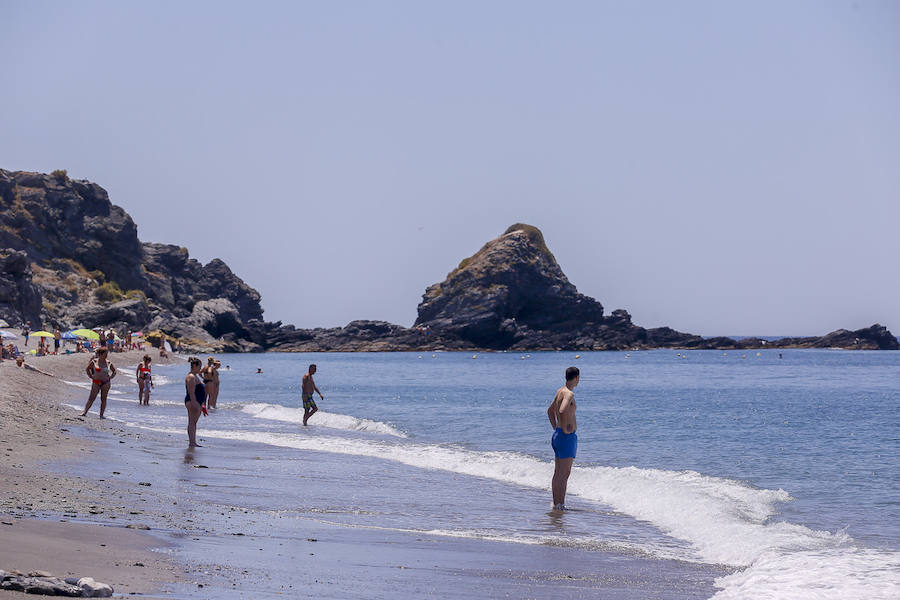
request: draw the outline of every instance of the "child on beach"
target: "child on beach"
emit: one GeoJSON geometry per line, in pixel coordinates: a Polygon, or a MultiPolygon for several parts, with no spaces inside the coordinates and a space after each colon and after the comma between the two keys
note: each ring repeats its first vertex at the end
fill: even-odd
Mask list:
{"type": "Polygon", "coordinates": [[[317,368],[315,364],[309,365],[308,373],[303,375],[302,382],[302,397],[304,412],[303,425],[307,427],[307,421],[318,409],[313,397],[313,392],[318,393],[322,401],[324,397],[317,387],[313,379],[313,375],[317,372],[317,368]]]}

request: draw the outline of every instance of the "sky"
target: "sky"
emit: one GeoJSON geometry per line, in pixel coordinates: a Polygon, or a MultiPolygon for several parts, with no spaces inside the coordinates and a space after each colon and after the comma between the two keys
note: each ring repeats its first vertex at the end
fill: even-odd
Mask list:
{"type": "Polygon", "coordinates": [[[133,2],[1,0],[3,81],[0,103],[0,168],[45,172],[66,168],[70,177],[95,181],[135,219],[140,240],[183,245],[202,263],[218,257],[261,294],[266,318],[305,327],[336,327],[358,318],[412,325],[423,291],[516,221],[537,225],[570,281],[610,311],[624,307],[644,327],[666,326],[701,335],[812,335],[882,323],[900,336],[900,283],[896,266],[900,242],[900,3],[891,1],[400,2],[133,2]]]}

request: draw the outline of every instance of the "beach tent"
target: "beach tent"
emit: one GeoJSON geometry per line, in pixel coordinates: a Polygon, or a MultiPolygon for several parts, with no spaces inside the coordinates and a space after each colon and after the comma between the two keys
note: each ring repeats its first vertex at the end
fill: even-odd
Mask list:
{"type": "Polygon", "coordinates": [[[55,337],[54,334],[46,331],[37,331],[39,332],[34,332],[29,334],[29,337],[48,337],[52,338],[55,337]]]}
{"type": "Polygon", "coordinates": [[[75,333],[71,331],[67,331],[61,335],[62,339],[71,340],[77,339],[78,337],[75,333]]]}

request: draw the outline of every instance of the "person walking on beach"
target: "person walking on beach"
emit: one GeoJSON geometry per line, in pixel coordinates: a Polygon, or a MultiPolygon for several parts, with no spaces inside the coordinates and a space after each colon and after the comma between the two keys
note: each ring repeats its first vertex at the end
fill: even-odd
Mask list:
{"type": "Polygon", "coordinates": [[[142,360],[138,365],[136,371],[136,377],[139,388],[139,405],[149,405],[150,392],[153,386],[151,368],[150,364],[152,359],[149,355],[145,355],[142,360]]]}
{"type": "Polygon", "coordinates": [[[57,325],[54,332],[54,355],[58,355],[60,347],[61,339],[61,331],[57,325]]]}
{"type": "Polygon", "coordinates": [[[189,360],[190,372],[185,376],[186,395],[184,400],[188,416],[188,420],[187,431],[189,439],[189,448],[201,446],[197,443],[196,436],[197,425],[201,414],[207,414],[206,405],[207,396],[204,383],[200,373],[202,369],[202,361],[198,358],[192,356],[189,360]]]}
{"type": "Polygon", "coordinates": [[[552,493],[554,510],[565,510],[565,499],[568,480],[576,454],[577,442],[576,404],[573,390],[579,384],[580,372],[577,367],[569,367],[565,373],[566,384],[558,389],[547,412],[550,423],[554,430],[551,440],[551,445],[555,454],[555,468],[552,480],[552,493]]]}
{"type": "Polygon", "coordinates": [[[100,418],[104,419],[108,393],[111,385],[111,379],[116,376],[116,369],[112,363],[107,360],[108,352],[108,348],[102,347],[97,352],[96,357],[92,358],[87,367],[86,372],[92,383],[91,389],[88,400],[81,416],[86,416],[90,409],[99,391],[101,397],[100,414],[100,418]]]}
{"type": "Polygon", "coordinates": [[[24,345],[26,348],[28,344],[28,340],[31,330],[31,326],[30,321],[26,321],[21,334],[24,338],[24,345]]]}
{"type": "Polygon", "coordinates": [[[302,380],[302,399],[304,411],[303,425],[307,427],[307,421],[318,409],[313,397],[313,392],[318,393],[322,401],[324,397],[317,387],[312,376],[316,373],[317,369],[316,364],[311,364],[308,369],[308,373],[303,375],[302,380]]]}

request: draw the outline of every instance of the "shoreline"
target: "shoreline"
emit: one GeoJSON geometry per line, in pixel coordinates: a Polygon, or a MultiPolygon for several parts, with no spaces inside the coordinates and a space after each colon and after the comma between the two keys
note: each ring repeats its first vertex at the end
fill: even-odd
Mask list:
{"type": "MultiPolygon", "coordinates": [[[[18,368],[12,360],[0,363],[0,450],[4,459],[0,464],[0,570],[24,572],[43,571],[61,578],[88,576],[113,586],[116,595],[137,594],[148,596],[161,591],[163,586],[180,581],[180,567],[162,553],[153,550],[170,545],[161,536],[147,532],[132,508],[136,493],[123,490],[112,482],[81,477],[75,474],[63,475],[48,467],[52,464],[76,464],[93,459],[99,445],[72,433],[74,427],[87,427],[121,439],[129,435],[122,426],[112,421],[97,419],[98,398],[88,419],[81,419],[61,403],[74,397],[73,389],[64,382],[84,379],[89,353],[27,358],[26,364],[36,369],[18,368]],[[103,523],[77,522],[94,515],[103,519],[103,523]]],[[[121,366],[118,377],[131,375],[125,367],[137,362],[145,352],[133,351],[113,355],[112,362],[121,366]]],[[[0,591],[0,598],[23,598],[22,592],[0,591]]]]}
{"type": "MultiPolygon", "coordinates": [[[[374,458],[347,458],[309,450],[302,481],[315,481],[319,496],[311,503],[294,490],[293,477],[276,486],[287,506],[222,502],[216,489],[256,485],[257,461],[263,457],[274,475],[297,461],[292,452],[254,443],[199,437],[206,447],[195,453],[188,451],[180,419],[169,433],[146,431],[119,420],[123,412],[99,421],[97,401],[85,420],[65,404],[83,404],[87,392],[65,382],[81,381],[88,354],[31,359],[46,375],[5,362],[0,367],[0,403],[0,449],[8,457],[0,466],[0,523],[0,550],[0,570],[45,571],[57,577],[88,576],[113,586],[115,594],[157,598],[241,598],[249,594],[267,598],[301,589],[310,594],[349,598],[385,598],[404,585],[415,595],[447,599],[466,596],[554,598],[560,584],[575,597],[605,597],[621,600],[708,598],[715,591],[711,581],[731,570],[611,552],[440,535],[380,527],[360,527],[334,521],[324,509],[352,493],[354,483],[381,466],[374,458]],[[290,538],[274,533],[290,529],[290,538]]],[[[112,359],[126,378],[144,352],[115,354],[112,359]]],[[[393,465],[391,469],[411,469],[403,480],[422,476],[421,470],[393,465]]],[[[0,600],[24,598],[21,593],[0,591],[0,600]]],[[[174,356],[165,363],[178,364],[182,360],[174,356]]]]}

